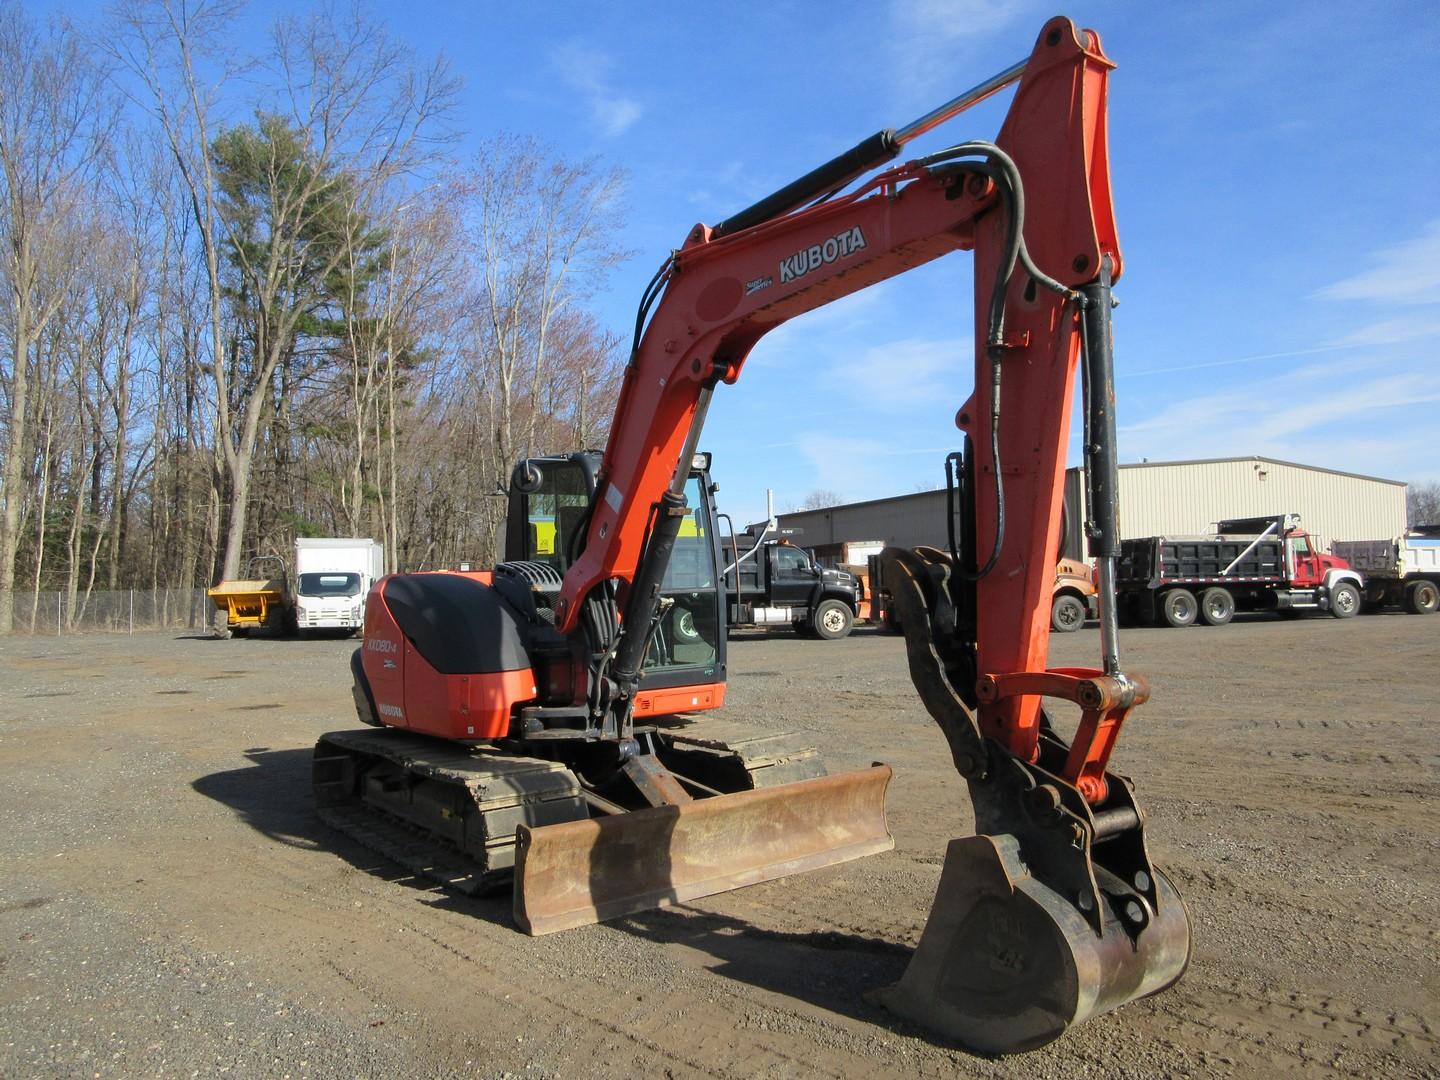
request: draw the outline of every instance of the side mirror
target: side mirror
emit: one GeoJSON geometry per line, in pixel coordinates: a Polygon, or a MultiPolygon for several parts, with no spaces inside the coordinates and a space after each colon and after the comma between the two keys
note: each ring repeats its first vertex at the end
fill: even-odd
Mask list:
{"type": "Polygon", "coordinates": [[[517,464],[512,474],[511,485],[514,490],[521,493],[528,494],[536,492],[544,479],[540,469],[530,459],[525,459],[517,464]]]}

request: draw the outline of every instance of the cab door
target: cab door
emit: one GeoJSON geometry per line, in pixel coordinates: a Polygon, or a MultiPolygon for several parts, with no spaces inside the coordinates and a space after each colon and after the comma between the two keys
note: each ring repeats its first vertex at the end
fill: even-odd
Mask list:
{"type": "Polygon", "coordinates": [[[1319,566],[1319,557],[1312,549],[1307,534],[1302,533],[1291,536],[1289,541],[1294,569],[1292,584],[1298,587],[1312,587],[1319,584],[1323,576],[1319,566]]]}
{"type": "Polygon", "coordinates": [[[805,553],[796,547],[778,544],[770,548],[772,576],[771,601],[776,606],[807,607],[815,590],[818,573],[805,553]]]}

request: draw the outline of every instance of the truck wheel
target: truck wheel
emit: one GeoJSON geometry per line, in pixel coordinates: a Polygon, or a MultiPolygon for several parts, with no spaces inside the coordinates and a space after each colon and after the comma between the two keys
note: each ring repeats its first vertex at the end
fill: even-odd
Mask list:
{"type": "Polygon", "coordinates": [[[816,608],[812,617],[813,632],[821,639],[834,640],[847,636],[853,626],[853,615],[849,607],[844,602],[834,599],[828,599],[822,601],[816,608]]]}
{"type": "Polygon", "coordinates": [[[1435,583],[1428,581],[1419,581],[1413,583],[1408,587],[1406,597],[1406,607],[1411,613],[1420,614],[1434,613],[1440,605],[1440,590],[1435,583]]]}
{"type": "Polygon", "coordinates": [[[1231,621],[1235,612],[1235,605],[1233,597],[1224,587],[1214,587],[1206,590],[1200,597],[1200,617],[1208,626],[1223,626],[1231,621]]]}
{"type": "Polygon", "coordinates": [[[1340,582],[1330,590],[1330,613],[1337,618],[1349,618],[1358,613],[1361,603],[1359,590],[1351,582],[1340,582]]]}
{"type": "Polygon", "coordinates": [[[1199,607],[1193,593],[1186,589],[1177,588],[1166,592],[1161,601],[1162,614],[1167,625],[1178,628],[1194,625],[1199,613],[1199,607]]]}
{"type": "Polygon", "coordinates": [[[1086,617],[1085,604],[1078,598],[1068,593],[1055,598],[1052,605],[1051,626],[1054,631],[1065,633],[1077,631],[1083,624],[1086,617]]]}

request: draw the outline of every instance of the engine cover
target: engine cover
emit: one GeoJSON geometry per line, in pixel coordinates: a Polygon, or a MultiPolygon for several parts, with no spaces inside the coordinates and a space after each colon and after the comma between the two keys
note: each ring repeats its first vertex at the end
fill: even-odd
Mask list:
{"type": "Polygon", "coordinates": [[[524,616],[507,603],[486,574],[438,573],[391,575],[377,583],[367,602],[363,667],[380,723],[455,740],[490,740],[508,735],[514,705],[536,699],[536,682],[530,659],[530,629],[524,616]]]}

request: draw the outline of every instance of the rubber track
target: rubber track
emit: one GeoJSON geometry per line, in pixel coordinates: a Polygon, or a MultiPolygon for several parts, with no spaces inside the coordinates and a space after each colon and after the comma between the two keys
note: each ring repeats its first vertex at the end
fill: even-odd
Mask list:
{"type": "Polygon", "coordinates": [[[363,730],[327,733],[317,743],[313,771],[317,814],[322,821],[415,872],[470,895],[506,887],[513,867],[515,828],[520,823],[544,825],[588,817],[578,780],[562,764],[411,735],[400,731],[363,730]]]}

